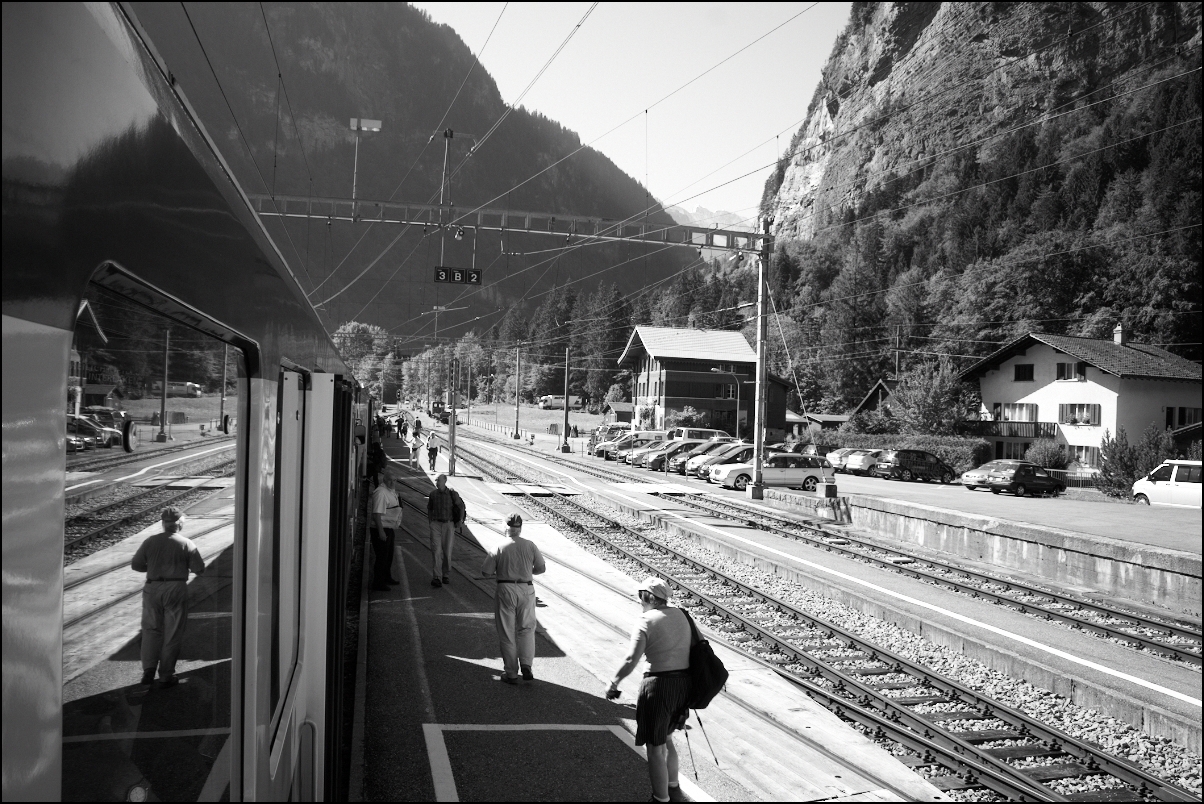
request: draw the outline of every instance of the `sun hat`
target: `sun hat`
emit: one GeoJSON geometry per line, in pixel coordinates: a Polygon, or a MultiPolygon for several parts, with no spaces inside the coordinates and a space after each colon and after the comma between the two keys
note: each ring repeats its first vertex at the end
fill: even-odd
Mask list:
{"type": "Polygon", "coordinates": [[[640,586],[639,591],[645,591],[663,600],[668,601],[671,596],[671,592],[667,584],[662,580],[653,576],[649,576],[640,586]]]}
{"type": "Polygon", "coordinates": [[[176,522],[184,518],[184,514],[181,509],[175,506],[171,506],[163,509],[161,515],[162,521],[172,522],[176,522]]]}

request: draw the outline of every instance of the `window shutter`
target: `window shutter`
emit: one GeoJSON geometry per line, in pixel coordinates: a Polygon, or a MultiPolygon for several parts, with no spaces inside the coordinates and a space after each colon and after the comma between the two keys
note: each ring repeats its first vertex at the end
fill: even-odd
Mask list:
{"type": "Polygon", "coordinates": [[[1062,363],[1057,363],[1056,366],[1057,370],[1056,379],[1059,380],[1063,380],[1067,379],[1066,374],[1066,364],[1062,363]]]}
{"type": "Polygon", "coordinates": [[[1098,403],[1091,405],[1091,424],[1097,426],[1101,423],[1101,407],[1098,403]]]}
{"type": "Polygon", "coordinates": [[[1067,404],[1059,404],[1058,423],[1063,424],[1067,422],[1067,404]]]}
{"type": "Polygon", "coordinates": [[[1033,422],[1039,421],[1039,408],[1037,404],[1029,404],[1030,411],[1029,409],[1030,416],[1028,421],[1033,422]]]}
{"type": "Polygon", "coordinates": [[[1075,369],[1077,378],[1084,380],[1086,379],[1086,372],[1087,364],[1084,362],[1079,362],[1075,364],[1075,369]]]}

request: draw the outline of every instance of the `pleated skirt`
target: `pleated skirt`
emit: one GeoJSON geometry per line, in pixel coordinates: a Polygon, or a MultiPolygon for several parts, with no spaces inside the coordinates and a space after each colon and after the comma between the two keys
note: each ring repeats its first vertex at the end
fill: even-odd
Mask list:
{"type": "Polygon", "coordinates": [[[636,713],[637,731],[635,739],[636,746],[648,744],[658,746],[666,743],[669,734],[683,723],[688,712],[690,681],[688,674],[682,671],[681,675],[661,676],[645,676],[640,686],[636,713]]]}

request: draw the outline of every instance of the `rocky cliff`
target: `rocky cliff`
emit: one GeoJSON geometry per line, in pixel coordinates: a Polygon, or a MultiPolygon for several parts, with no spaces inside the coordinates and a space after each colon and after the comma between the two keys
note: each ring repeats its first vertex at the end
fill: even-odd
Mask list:
{"type": "MultiPolygon", "coordinates": [[[[1074,107],[1078,98],[1100,90],[1078,106],[1130,88],[1125,76],[1200,45],[1200,3],[916,3],[855,3],[848,26],[837,40],[809,107],[807,118],[767,186],[762,209],[774,218],[773,231],[783,239],[808,239],[857,208],[862,199],[898,177],[920,169],[928,170],[951,151],[1047,115],[1051,117],[1074,107]]],[[[970,148],[983,161],[1000,142],[997,137],[970,148]]]]}

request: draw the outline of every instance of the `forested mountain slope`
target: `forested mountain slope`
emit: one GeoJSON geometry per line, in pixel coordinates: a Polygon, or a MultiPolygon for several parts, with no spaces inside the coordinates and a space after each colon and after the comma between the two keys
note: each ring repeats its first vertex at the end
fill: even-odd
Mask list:
{"type": "MultiPolygon", "coordinates": [[[[382,131],[361,135],[357,197],[419,203],[438,199],[445,143],[437,128],[454,130],[449,164],[457,168],[449,198],[459,207],[476,205],[621,219],[641,212],[649,202],[644,187],[590,147],[545,172],[539,173],[581,146],[579,135],[542,116],[519,107],[467,160],[468,149],[483,138],[507,108],[485,67],[473,64],[472,51],[449,26],[436,24],[423,12],[405,4],[188,4],[191,23],[179,4],[134,3],[136,14],[247,192],[351,198],[355,141],[349,118],[382,119],[382,131]]],[[[500,235],[483,235],[477,244],[476,265],[485,269],[486,288],[452,305],[465,289],[431,282],[442,248],[444,264],[467,268],[473,260],[471,235],[460,241],[410,231],[353,287],[323,308],[323,318],[332,329],[350,318],[385,326],[401,336],[419,331],[431,341],[432,317],[419,315],[437,304],[468,307],[441,317],[440,328],[481,315],[485,327],[522,297],[636,257],[634,261],[598,276],[634,288],[677,271],[691,256],[674,249],[643,259],[644,247],[605,246],[582,249],[545,264],[552,254],[505,257],[500,235]]],[[[340,289],[379,256],[401,229],[364,223],[289,222],[286,232],[276,218],[266,223],[307,291],[320,286],[312,298],[319,302],[340,289]]],[[[503,243],[507,252],[544,250],[565,244],[563,238],[512,236],[503,243]]],[[[672,219],[658,208],[648,220],[667,224],[672,219]]]]}
{"type": "Polygon", "coordinates": [[[1200,5],[1196,3],[855,3],[849,24],[836,42],[804,123],[765,188],[763,207],[779,240],[771,280],[806,398],[826,410],[846,410],[878,377],[892,374],[897,337],[904,365],[944,354],[961,363],[1028,329],[1106,338],[1119,320],[1131,327],[1140,341],[1161,344],[1194,360],[1200,357],[1201,160],[1200,5]]]}

